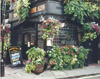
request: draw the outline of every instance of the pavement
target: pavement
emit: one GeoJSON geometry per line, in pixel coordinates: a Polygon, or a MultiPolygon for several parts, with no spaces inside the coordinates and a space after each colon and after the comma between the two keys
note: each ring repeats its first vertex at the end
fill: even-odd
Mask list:
{"type": "Polygon", "coordinates": [[[0,77],[0,79],[67,79],[74,78],[78,79],[75,77],[83,76],[92,75],[99,74],[100,76],[100,64],[96,65],[94,65],[81,68],[70,70],[66,70],[58,71],[60,70],[55,71],[51,70],[46,70],[40,74],[36,75],[38,74],[33,73],[29,74],[31,73],[26,73],[24,70],[25,67],[11,68],[13,67],[7,66],[5,68],[5,77],[0,77]]]}

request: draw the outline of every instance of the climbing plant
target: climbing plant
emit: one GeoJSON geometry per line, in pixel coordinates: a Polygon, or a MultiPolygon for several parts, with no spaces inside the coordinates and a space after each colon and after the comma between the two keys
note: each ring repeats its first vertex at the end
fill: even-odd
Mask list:
{"type": "Polygon", "coordinates": [[[94,20],[96,18],[100,18],[99,11],[100,9],[98,5],[96,4],[92,4],[91,2],[87,2],[79,0],[74,0],[66,2],[66,6],[65,4],[64,10],[66,15],[71,16],[70,18],[71,20],[79,22],[80,24],[84,24],[84,21],[85,23],[88,19],[92,20],[90,19],[94,20]]]}

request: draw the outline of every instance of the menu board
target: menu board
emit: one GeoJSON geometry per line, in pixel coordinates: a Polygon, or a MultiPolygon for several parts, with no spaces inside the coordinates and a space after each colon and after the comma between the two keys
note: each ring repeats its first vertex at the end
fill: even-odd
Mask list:
{"type": "Polygon", "coordinates": [[[11,63],[13,67],[22,65],[22,61],[21,52],[21,48],[17,46],[11,46],[9,49],[9,54],[11,63]]]}

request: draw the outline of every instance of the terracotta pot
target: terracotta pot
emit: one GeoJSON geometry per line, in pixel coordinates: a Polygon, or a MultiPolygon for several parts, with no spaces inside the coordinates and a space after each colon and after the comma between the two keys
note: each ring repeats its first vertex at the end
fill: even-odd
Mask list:
{"type": "Polygon", "coordinates": [[[43,72],[44,70],[44,65],[43,64],[39,64],[38,66],[37,64],[35,71],[34,72],[38,74],[43,72]]]}

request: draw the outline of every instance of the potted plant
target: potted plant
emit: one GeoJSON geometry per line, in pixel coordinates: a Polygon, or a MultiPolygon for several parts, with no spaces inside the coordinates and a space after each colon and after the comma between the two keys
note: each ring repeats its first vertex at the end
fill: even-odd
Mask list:
{"type": "Polygon", "coordinates": [[[100,33],[100,29],[99,25],[94,22],[90,22],[92,23],[85,23],[83,26],[83,30],[82,30],[84,33],[84,35],[82,39],[82,42],[86,42],[85,41],[90,39],[91,40],[98,38],[97,37],[100,33]]]}
{"type": "Polygon", "coordinates": [[[28,56],[28,61],[29,61],[25,68],[25,71],[29,73],[31,73],[31,71],[34,71],[35,73],[39,73],[43,72],[44,68],[45,61],[44,57],[46,53],[43,49],[38,48],[34,47],[30,48],[27,52],[28,56]]]}
{"type": "Polygon", "coordinates": [[[42,22],[42,31],[43,33],[42,38],[45,39],[49,37],[53,37],[54,35],[58,33],[60,27],[62,27],[61,22],[60,23],[57,19],[51,18],[49,18],[45,20],[42,22]]]}

